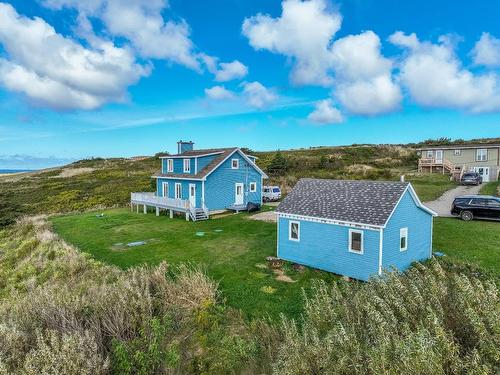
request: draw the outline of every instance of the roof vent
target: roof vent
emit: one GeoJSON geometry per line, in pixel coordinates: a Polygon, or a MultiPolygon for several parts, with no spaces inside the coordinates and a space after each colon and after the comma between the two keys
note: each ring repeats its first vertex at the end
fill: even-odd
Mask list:
{"type": "Polygon", "coordinates": [[[181,154],[188,151],[193,151],[194,147],[194,142],[190,141],[183,141],[181,140],[177,142],[178,148],[178,154],[181,154]]]}

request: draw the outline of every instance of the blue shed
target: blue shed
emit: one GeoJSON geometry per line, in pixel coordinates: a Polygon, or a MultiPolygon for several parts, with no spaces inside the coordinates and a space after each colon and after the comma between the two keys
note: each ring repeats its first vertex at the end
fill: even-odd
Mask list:
{"type": "Polygon", "coordinates": [[[302,178],[277,208],[277,224],[278,228],[277,249],[277,256],[282,259],[365,281],[371,276],[381,274],[383,269],[394,267],[400,270],[406,269],[412,262],[428,259],[432,254],[432,233],[433,217],[438,215],[422,204],[410,183],[402,182],[329,180],[302,178]]]}

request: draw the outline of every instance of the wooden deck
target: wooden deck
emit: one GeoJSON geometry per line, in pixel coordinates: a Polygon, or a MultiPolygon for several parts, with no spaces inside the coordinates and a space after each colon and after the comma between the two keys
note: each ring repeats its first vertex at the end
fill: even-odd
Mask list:
{"type": "Polygon", "coordinates": [[[465,170],[465,166],[457,166],[452,163],[446,159],[424,158],[420,158],[418,164],[418,172],[423,172],[427,171],[431,173],[434,172],[442,173],[443,174],[448,173],[456,180],[460,180],[461,177],[465,170]]]}
{"type": "Polygon", "coordinates": [[[169,198],[158,196],[153,192],[136,192],[131,194],[131,211],[134,211],[134,204],[138,213],[139,211],[139,206],[143,206],[143,212],[147,214],[147,207],[156,207],[156,214],[158,217],[161,209],[168,210],[172,219],[174,212],[181,212],[186,214],[186,220],[192,219],[194,221],[201,220],[205,220],[209,218],[207,207],[199,208],[193,207],[188,200],[169,198]]]}

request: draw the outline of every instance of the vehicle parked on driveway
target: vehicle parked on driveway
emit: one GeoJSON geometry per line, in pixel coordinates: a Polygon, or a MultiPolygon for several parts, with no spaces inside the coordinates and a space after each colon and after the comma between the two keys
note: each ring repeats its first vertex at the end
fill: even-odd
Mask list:
{"type": "Polygon", "coordinates": [[[462,185],[477,185],[482,184],[482,177],[479,173],[472,171],[468,171],[470,172],[465,172],[462,176],[460,181],[462,185]]]}
{"type": "Polygon", "coordinates": [[[498,197],[483,195],[468,195],[466,196],[460,196],[456,197],[452,204],[451,213],[452,215],[459,216],[462,220],[469,221],[475,218],[479,219],[500,220],[500,198],[498,197]]]}
{"type": "Polygon", "coordinates": [[[262,198],[263,196],[263,201],[267,202],[268,201],[277,201],[282,198],[281,197],[281,191],[279,187],[280,186],[263,186],[263,191],[262,198]]]}

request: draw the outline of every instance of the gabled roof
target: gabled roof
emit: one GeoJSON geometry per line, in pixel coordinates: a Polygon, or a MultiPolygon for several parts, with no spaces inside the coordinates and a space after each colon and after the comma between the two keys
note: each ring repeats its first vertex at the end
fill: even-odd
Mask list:
{"type": "Polygon", "coordinates": [[[277,208],[277,212],[287,214],[327,219],[348,223],[384,227],[389,219],[404,193],[409,189],[416,204],[430,214],[435,213],[422,205],[408,182],[346,180],[335,180],[302,178],[277,208]]]}
{"type": "Polygon", "coordinates": [[[234,150],[238,148],[236,147],[232,147],[230,148],[206,149],[202,149],[186,151],[182,153],[178,154],[167,155],[165,156],[160,157],[161,159],[176,158],[183,158],[198,157],[212,155],[216,154],[220,154],[226,151],[227,150],[234,150]]]}
{"type": "Polygon", "coordinates": [[[230,148],[210,149],[188,151],[180,154],[162,157],[162,158],[181,157],[188,157],[208,155],[217,155],[211,162],[195,174],[189,174],[185,173],[179,174],[169,173],[165,174],[160,171],[153,176],[154,177],[189,179],[197,179],[199,180],[204,179],[229,157],[236,152],[239,151],[244,158],[255,167],[257,171],[267,178],[267,175],[254,163],[237,147],[230,148]]]}

